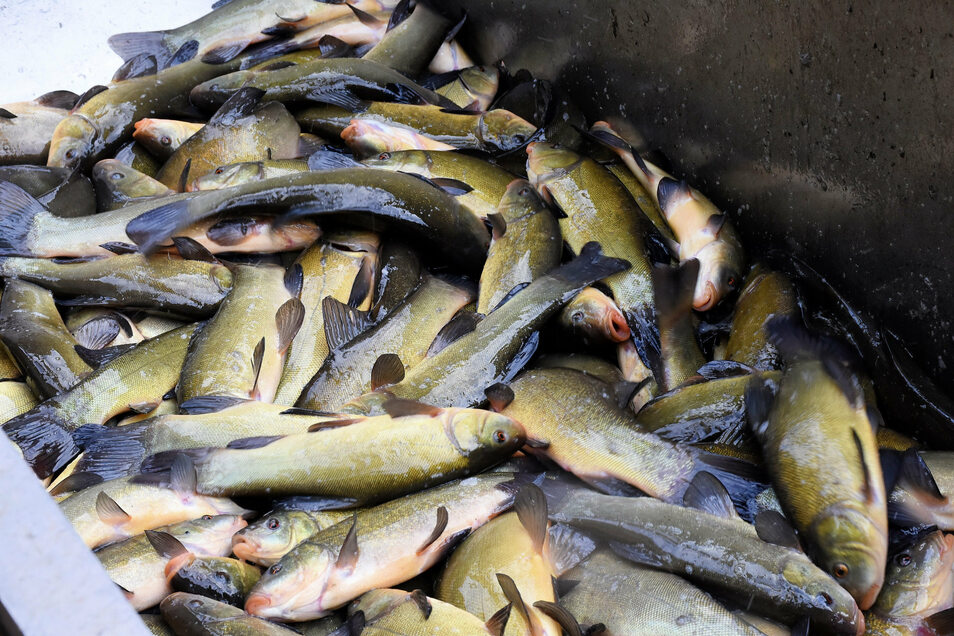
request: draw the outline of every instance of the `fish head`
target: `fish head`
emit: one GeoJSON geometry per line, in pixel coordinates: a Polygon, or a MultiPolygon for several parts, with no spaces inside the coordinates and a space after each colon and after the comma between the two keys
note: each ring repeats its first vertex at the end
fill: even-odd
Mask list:
{"type": "Polygon", "coordinates": [[[203,109],[218,108],[236,91],[248,80],[255,76],[253,71],[237,71],[207,81],[197,85],[192,89],[189,95],[189,101],[196,106],[203,109]]]}
{"type": "Polygon", "coordinates": [[[230,545],[232,536],[247,526],[247,522],[240,515],[230,514],[209,515],[207,514],[191,522],[189,528],[185,530],[179,538],[180,542],[190,550],[199,553],[205,553],[209,551],[209,546],[230,545]],[[197,543],[192,543],[193,539],[197,543]]]}
{"type": "Polygon", "coordinates": [[[330,549],[317,543],[305,542],[298,546],[262,573],[262,577],[251,590],[245,602],[245,611],[254,616],[281,621],[302,621],[320,618],[328,613],[329,608],[323,607],[323,597],[335,569],[337,555],[330,549]]]}
{"type": "Polygon", "coordinates": [[[792,586],[788,590],[799,597],[800,605],[805,608],[813,624],[833,633],[864,633],[864,616],[850,593],[812,563],[804,553],[792,551],[792,556],[786,560],[781,570],[781,576],[792,586]]]}
{"type": "Polygon", "coordinates": [[[240,559],[264,565],[275,564],[280,558],[313,533],[315,524],[307,522],[307,514],[297,511],[286,511],[267,515],[232,536],[232,551],[240,559]]]}
{"type": "Polygon", "coordinates": [[[508,186],[496,209],[508,223],[535,212],[545,210],[546,206],[529,181],[522,179],[515,179],[508,186]]]}
{"type": "Polygon", "coordinates": [[[526,149],[528,156],[526,168],[529,182],[533,184],[542,197],[549,202],[548,183],[564,176],[569,173],[581,163],[582,159],[579,155],[571,151],[543,142],[533,142],[528,145],[526,149]]]}
{"type": "Polygon", "coordinates": [[[934,531],[917,539],[911,544],[896,552],[888,562],[884,584],[875,604],[872,608],[878,614],[895,617],[906,616],[926,617],[934,613],[948,608],[954,595],[954,535],[946,535],[940,531],[934,531]]]}
{"type": "Polygon", "coordinates": [[[217,246],[246,251],[267,251],[276,247],[280,248],[278,251],[304,248],[312,244],[322,233],[315,223],[306,219],[300,219],[277,225],[273,217],[237,217],[235,218],[223,219],[210,226],[205,233],[205,238],[217,246]]]}
{"type": "Polygon", "coordinates": [[[411,172],[417,174],[425,174],[431,162],[429,154],[425,151],[384,151],[361,162],[370,167],[395,171],[411,172]]]}
{"type": "Polygon", "coordinates": [[[466,87],[471,96],[477,100],[481,111],[487,110],[497,93],[499,86],[500,73],[498,67],[491,65],[481,65],[468,67],[460,71],[459,79],[466,87]]]}
{"type": "Polygon", "coordinates": [[[707,244],[693,256],[700,261],[700,268],[693,297],[693,308],[698,311],[707,311],[738,289],[742,280],[742,272],[741,251],[729,241],[715,240],[707,244]]]}
{"type": "Polygon", "coordinates": [[[51,167],[78,168],[88,156],[93,153],[95,141],[98,137],[98,130],[91,122],[84,117],[74,114],[63,119],[53,131],[47,165],[51,167]]]}
{"type": "Polygon", "coordinates": [[[832,505],[822,512],[812,524],[810,535],[817,539],[814,561],[854,597],[860,609],[866,610],[872,606],[883,584],[887,554],[887,533],[886,524],[879,524],[868,511],[857,506],[846,504],[832,505]]]}
{"type": "Polygon", "coordinates": [[[145,197],[160,195],[169,191],[164,186],[157,188],[157,183],[146,175],[115,159],[104,159],[95,164],[92,171],[93,180],[99,190],[119,192],[130,198],[145,197]]]}
{"type": "Polygon", "coordinates": [[[177,148],[195,132],[194,127],[186,126],[180,121],[149,118],[137,120],[134,125],[133,138],[151,151],[166,156],[177,148]]]}
{"type": "Polygon", "coordinates": [[[538,128],[517,115],[509,111],[501,109],[496,109],[485,112],[481,115],[478,128],[478,135],[482,142],[499,151],[507,151],[516,149],[528,143],[538,128]]]}
{"type": "Polygon", "coordinates": [[[580,291],[561,312],[559,320],[565,327],[580,333],[586,338],[596,341],[607,341],[615,343],[627,342],[630,336],[630,330],[625,317],[614,301],[602,292],[592,287],[587,287],[580,291]]]}
{"type": "Polygon", "coordinates": [[[227,619],[233,617],[236,610],[230,605],[218,602],[203,596],[182,592],[175,592],[165,598],[159,606],[165,620],[171,625],[194,625],[199,626],[222,619],[227,619]]]}
{"type": "Polygon", "coordinates": [[[215,190],[235,186],[250,182],[265,179],[264,162],[241,162],[224,166],[220,166],[208,173],[197,178],[187,186],[187,191],[194,191],[215,190]]]}
{"type": "Polygon", "coordinates": [[[497,413],[480,409],[446,409],[446,413],[452,419],[448,428],[452,432],[460,448],[464,450],[468,456],[479,462],[485,457],[502,457],[515,451],[525,443],[526,435],[522,425],[510,417],[497,413]]]}

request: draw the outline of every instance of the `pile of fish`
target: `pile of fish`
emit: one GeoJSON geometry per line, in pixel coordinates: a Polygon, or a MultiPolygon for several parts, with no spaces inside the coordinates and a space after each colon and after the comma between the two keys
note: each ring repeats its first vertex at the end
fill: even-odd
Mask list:
{"type": "Polygon", "coordinates": [[[461,25],[424,4],[381,0],[225,0],[203,18],[171,31],[115,35],[109,43],[125,62],[111,82],[79,97],[63,90],[0,108],[0,378],[2,429],[150,629],[159,634],[571,634],[946,634],[954,629],[954,471],[954,412],[892,334],[875,329],[810,267],[788,255],[765,252],[747,261],[733,223],[702,193],[676,177],[619,122],[588,124],[566,95],[526,72],[472,62],[455,38],[461,25]]]}

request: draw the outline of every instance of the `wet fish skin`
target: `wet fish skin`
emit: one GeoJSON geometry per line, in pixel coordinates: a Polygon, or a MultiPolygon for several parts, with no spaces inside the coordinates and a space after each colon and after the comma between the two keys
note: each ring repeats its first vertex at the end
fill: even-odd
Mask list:
{"type": "Polygon", "coordinates": [[[448,83],[436,89],[437,93],[445,96],[461,108],[470,108],[481,111],[486,111],[496,95],[500,82],[500,74],[498,68],[489,64],[479,66],[472,66],[459,70],[457,78],[448,83]]]}
{"type": "Polygon", "coordinates": [[[0,117],[0,165],[33,164],[40,164],[46,161],[53,132],[58,124],[69,115],[69,111],[78,96],[64,91],[57,91],[29,101],[1,105],[0,108],[16,116],[14,118],[0,117]]]}
{"type": "Polygon", "coordinates": [[[318,511],[296,510],[274,510],[234,535],[231,548],[237,557],[267,567],[272,565],[296,546],[316,533],[351,517],[354,513],[349,510],[324,510],[318,511]]]}
{"type": "Polygon", "coordinates": [[[760,370],[772,370],[781,368],[781,360],[778,352],[769,340],[765,325],[772,316],[791,316],[796,310],[796,292],[791,282],[783,273],[771,270],[761,265],[756,265],[749,273],[737,301],[725,354],[726,359],[743,363],[760,370]]]}
{"type": "Polygon", "coordinates": [[[134,123],[133,138],[160,159],[167,159],[189,138],[200,130],[205,124],[168,119],[154,118],[143,118],[134,123]]]}
{"type": "Polygon", "coordinates": [[[630,336],[630,330],[625,318],[615,302],[604,293],[593,287],[587,287],[580,291],[575,298],[568,303],[561,312],[558,318],[561,328],[570,333],[583,337],[585,341],[593,343],[606,342],[618,343],[627,341],[630,336]]]}
{"type": "Polygon", "coordinates": [[[167,196],[176,192],[158,181],[130,167],[115,159],[104,159],[94,164],[92,173],[99,200],[99,211],[105,211],[120,208],[128,204],[137,202],[141,199],[167,196]]]}
{"type": "Polygon", "coordinates": [[[430,7],[422,4],[414,7],[413,11],[405,19],[388,30],[363,58],[383,64],[409,77],[419,77],[444,43],[445,37],[452,25],[451,21],[430,7]]]}
{"type": "Polygon", "coordinates": [[[228,604],[201,595],[182,592],[175,592],[166,597],[160,604],[160,610],[165,621],[174,628],[176,634],[191,636],[233,636],[237,634],[255,634],[263,636],[290,636],[296,632],[269,621],[251,616],[241,609],[228,604]]]}
{"type": "Polygon", "coordinates": [[[201,594],[207,597],[234,605],[241,605],[251,588],[260,579],[260,571],[257,567],[225,556],[231,548],[225,548],[215,555],[204,556],[196,555],[168,568],[166,574],[171,580],[172,588],[178,591],[201,594]]]}
{"type": "Polygon", "coordinates": [[[288,160],[273,160],[242,162],[219,166],[214,170],[196,178],[188,187],[188,191],[215,190],[238,185],[252,181],[268,179],[310,170],[305,160],[290,159],[288,160]]]}
{"type": "Polygon", "coordinates": [[[0,425],[34,408],[38,403],[34,393],[25,382],[6,380],[0,382],[0,425]]]}
{"type": "Polygon", "coordinates": [[[63,168],[51,168],[44,165],[14,165],[0,167],[0,181],[8,181],[20,187],[47,207],[53,215],[61,217],[72,217],[87,216],[96,213],[96,194],[92,182],[84,174],[63,168]]]}
{"type": "Polygon", "coordinates": [[[412,633],[424,636],[465,636],[483,634],[501,636],[503,626],[495,625],[489,626],[476,616],[435,598],[425,597],[420,590],[410,593],[403,590],[383,588],[370,591],[363,595],[348,607],[349,614],[362,611],[367,622],[362,632],[368,636],[381,636],[398,633],[412,633]],[[426,610],[422,612],[422,604],[426,604],[426,610]]]}

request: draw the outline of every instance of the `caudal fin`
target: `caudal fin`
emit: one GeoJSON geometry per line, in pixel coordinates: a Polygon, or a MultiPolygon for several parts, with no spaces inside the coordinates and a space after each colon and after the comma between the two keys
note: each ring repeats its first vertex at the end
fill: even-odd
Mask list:
{"type": "Polygon", "coordinates": [[[170,32],[164,31],[153,31],[149,32],[129,32],[116,34],[109,37],[107,41],[111,49],[125,62],[141,54],[152,55],[160,65],[159,68],[163,68],[164,64],[175,52],[176,48],[167,41],[170,32]]]}
{"type": "Polygon", "coordinates": [[[50,214],[44,206],[35,198],[18,186],[10,182],[0,181],[0,256],[37,256],[31,252],[27,242],[30,232],[34,226],[38,216],[50,214]]]}
{"type": "Polygon", "coordinates": [[[4,433],[20,448],[24,459],[31,467],[39,478],[43,479],[54,474],[68,463],[80,452],[73,439],[66,422],[53,406],[47,403],[42,403],[30,411],[8,421],[3,427],[4,433]]]}

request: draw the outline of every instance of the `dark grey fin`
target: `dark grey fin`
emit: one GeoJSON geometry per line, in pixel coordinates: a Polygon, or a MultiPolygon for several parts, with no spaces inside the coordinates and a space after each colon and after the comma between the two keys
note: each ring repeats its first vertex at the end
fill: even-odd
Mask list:
{"type": "Polygon", "coordinates": [[[43,94],[33,100],[41,105],[53,108],[57,108],[69,110],[73,108],[79,97],[76,93],[66,90],[57,90],[43,94]]]}
{"type": "Polygon", "coordinates": [[[462,28],[466,22],[467,18],[466,10],[462,14],[461,18],[445,35],[444,41],[449,42],[455,38],[462,28]]]}
{"type": "Polygon", "coordinates": [[[503,370],[501,381],[505,383],[509,382],[518,374],[534,355],[539,345],[540,339],[540,331],[533,331],[503,370]]]}
{"type": "Polygon", "coordinates": [[[284,354],[303,324],[305,313],[305,309],[303,303],[297,298],[291,298],[281,305],[276,313],[276,326],[278,334],[278,350],[280,354],[284,354]]]}
{"type": "Polygon", "coordinates": [[[120,242],[108,242],[100,245],[100,247],[118,255],[134,253],[138,253],[139,249],[136,245],[120,242]]]}
{"type": "Polygon", "coordinates": [[[153,252],[169,237],[188,224],[189,210],[189,199],[184,199],[163,205],[148,211],[131,220],[126,227],[126,233],[139,247],[142,252],[147,254],[153,252]]]}
{"type": "Polygon", "coordinates": [[[954,633],[954,608],[950,608],[933,614],[924,619],[924,623],[927,628],[932,629],[935,634],[949,636],[954,633]]]}
{"type": "Polygon", "coordinates": [[[247,86],[239,89],[228,98],[209,120],[209,124],[224,125],[234,124],[237,120],[252,114],[260,103],[266,91],[253,87],[247,86]]]}
{"type": "Polygon", "coordinates": [[[556,603],[541,600],[533,603],[533,606],[552,619],[557,622],[568,636],[583,636],[582,631],[578,623],[571,613],[560,605],[556,603]]]}
{"type": "Polygon", "coordinates": [[[509,385],[498,382],[485,389],[484,393],[488,400],[491,410],[500,412],[506,408],[513,400],[515,396],[513,390],[509,385]]]}
{"type": "Polygon", "coordinates": [[[174,66],[190,60],[194,58],[198,52],[199,44],[197,40],[190,40],[181,45],[180,47],[171,57],[166,64],[166,67],[174,66]]]}
{"type": "Polygon", "coordinates": [[[443,506],[438,506],[437,511],[436,523],[431,533],[417,550],[417,554],[420,555],[425,551],[440,538],[447,526],[449,518],[447,509],[443,506]]]}
{"type": "Polygon", "coordinates": [[[170,470],[178,455],[186,455],[196,463],[201,463],[208,455],[220,449],[209,447],[205,448],[175,449],[156,453],[146,458],[141,465],[141,473],[133,477],[133,483],[141,483],[160,484],[167,487],[170,485],[170,470]]]}
{"type": "Polygon", "coordinates": [[[387,353],[379,356],[372,367],[371,374],[371,390],[374,391],[382,387],[398,383],[404,379],[405,375],[405,368],[403,363],[397,354],[387,353]]]}
{"type": "Polygon", "coordinates": [[[431,90],[435,90],[444,86],[460,78],[461,70],[454,70],[443,73],[431,75],[420,82],[421,86],[431,90]]]}
{"type": "Polygon", "coordinates": [[[730,360],[713,360],[706,363],[697,370],[697,373],[707,380],[719,379],[723,378],[749,375],[756,373],[756,369],[743,363],[730,360]]]}
{"type": "Polygon", "coordinates": [[[606,632],[608,627],[603,623],[597,623],[587,627],[583,633],[584,636],[597,636],[606,632]]]}
{"type": "Polygon", "coordinates": [[[654,551],[635,544],[628,544],[614,541],[610,541],[608,545],[612,552],[618,556],[631,561],[659,569],[665,569],[666,565],[654,551]]]}
{"type": "Polygon", "coordinates": [[[512,288],[493,308],[490,313],[497,310],[530,284],[531,283],[519,283],[512,288]]]}
{"type": "Polygon", "coordinates": [[[322,301],[322,311],[326,341],[330,351],[334,351],[355,338],[368,328],[371,323],[368,312],[357,310],[339,301],[331,296],[327,296],[322,301]]]}
{"type": "Polygon", "coordinates": [[[345,418],[315,423],[308,427],[307,432],[317,432],[331,428],[336,428],[353,424],[364,420],[360,417],[354,418],[345,418]]]}
{"type": "Polygon", "coordinates": [[[217,412],[249,401],[248,399],[231,396],[205,395],[207,396],[197,396],[183,402],[178,405],[179,412],[184,414],[195,415],[217,412]]]}
{"type": "Polygon", "coordinates": [[[694,292],[699,271],[700,264],[697,259],[693,258],[685,261],[677,267],[661,266],[657,265],[652,268],[652,278],[657,319],[660,329],[671,329],[673,325],[691,313],[694,292]]]}
{"type": "Polygon", "coordinates": [[[324,411],[299,407],[290,407],[279,413],[282,415],[296,415],[317,416],[321,417],[328,416],[334,416],[340,414],[324,411]]]}
{"type": "Polygon", "coordinates": [[[522,617],[527,625],[531,624],[528,610],[515,583],[512,578],[503,573],[496,573],[497,580],[505,597],[522,617]]]}
{"type": "Polygon", "coordinates": [[[333,631],[328,633],[327,636],[360,636],[366,625],[366,619],[363,610],[358,610],[347,618],[343,625],[333,631]]]}
{"type": "Polygon", "coordinates": [[[277,71],[285,68],[289,68],[298,65],[290,60],[284,60],[282,61],[278,61],[258,69],[261,72],[277,71]]]}
{"type": "Polygon", "coordinates": [[[744,393],[744,400],[747,422],[755,437],[760,440],[765,436],[769,423],[769,417],[775,396],[770,382],[758,375],[754,375],[747,384],[744,393]]]}
{"type": "Polygon", "coordinates": [[[104,436],[110,429],[98,424],[87,424],[80,427],[72,433],[73,440],[79,448],[84,449],[90,444],[104,436]]]}
{"type": "Polygon", "coordinates": [[[97,349],[88,348],[81,345],[74,345],[74,349],[81,359],[93,369],[97,369],[124,354],[137,346],[134,342],[127,344],[119,345],[97,349]]]}
{"type": "Polygon", "coordinates": [[[419,415],[435,416],[441,413],[442,409],[436,406],[426,404],[412,400],[397,398],[391,398],[382,405],[383,410],[392,418],[419,415]]]}
{"type": "Polygon", "coordinates": [[[551,209],[555,218],[559,220],[560,219],[569,218],[567,213],[558,206],[560,205],[553,205],[551,209]]]}
{"type": "Polygon", "coordinates": [[[127,522],[132,518],[117,502],[104,491],[101,491],[98,495],[95,504],[95,510],[98,517],[103,523],[114,525],[127,522]]]}
{"type": "Polygon", "coordinates": [[[610,476],[603,476],[599,477],[593,476],[586,476],[579,479],[599,492],[610,495],[624,497],[630,497],[642,494],[640,490],[634,486],[618,478],[610,476]]]}
{"type": "Polygon", "coordinates": [[[487,220],[491,227],[492,236],[493,240],[500,240],[505,235],[507,227],[506,221],[501,213],[492,213],[488,215],[487,220]]]}
{"type": "Polygon", "coordinates": [[[340,107],[352,112],[357,112],[361,110],[362,100],[351,92],[341,89],[329,90],[331,89],[315,90],[307,96],[313,101],[340,107]]]}
{"type": "Polygon", "coordinates": [[[698,509],[716,516],[732,519],[740,519],[738,514],[727,491],[721,482],[709,472],[703,471],[696,474],[693,478],[684,494],[683,501],[684,506],[698,509]]]}
{"type": "Polygon", "coordinates": [[[437,177],[430,178],[431,183],[451,196],[461,196],[473,191],[473,187],[466,183],[457,179],[437,177]]]}
{"type": "Polygon", "coordinates": [[[426,621],[430,617],[432,610],[432,606],[425,593],[419,589],[415,589],[410,594],[410,598],[415,604],[421,612],[426,621]]]}
{"type": "Polygon", "coordinates": [[[0,256],[14,256],[18,255],[31,256],[30,250],[25,244],[33,226],[35,217],[39,214],[48,212],[40,202],[20,187],[8,181],[0,181],[0,256]]]}
{"type": "Polygon", "coordinates": [[[180,174],[178,185],[178,192],[186,192],[188,185],[188,180],[189,174],[191,167],[192,158],[190,157],[186,162],[180,174]]]}
{"type": "Polygon", "coordinates": [[[352,45],[330,34],[326,34],[321,37],[317,43],[317,47],[321,54],[321,58],[332,58],[345,57],[351,55],[353,51],[352,45]]]}
{"type": "Polygon", "coordinates": [[[244,450],[261,448],[283,437],[282,435],[276,435],[274,436],[261,436],[237,439],[229,442],[226,446],[226,448],[239,450],[244,450]]]}
{"type": "Polygon", "coordinates": [[[17,118],[17,115],[8,110],[4,108],[0,108],[0,118],[9,119],[13,119],[17,118]]]}
{"type": "Polygon", "coordinates": [[[529,437],[525,440],[525,445],[531,448],[543,450],[549,448],[550,444],[549,440],[537,438],[529,437]]]}
{"type": "Polygon", "coordinates": [[[254,348],[251,360],[251,365],[253,373],[253,381],[251,394],[255,394],[264,357],[265,345],[265,337],[263,336],[254,348]]]}
{"type": "Polygon", "coordinates": [[[289,294],[296,297],[300,297],[303,286],[304,278],[303,269],[300,263],[295,263],[286,270],[283,279],[284,285],[289,294]]]}
{"type": "Polygon", "coordinates": [[[662,377],[662,358],[659,328],[654,309],[650,304],[639,308],[629,308],[623,310],[627,323],[630,328],[633,343],[639,357],[645,366],[652,371],[654,377],[662,377]]]}
{"type": "Polygon", "coordinates": [[[941,492],[930,470],[918,452],[914,449],[908,449],[902,455],[898,485],[906,489],[916,491],[923,495],[927,495],[940,502],[944,500],[944,496],[941,492]]]}
{"type": "Polygon", "coordinates": [[[178,493],[185,495],[190,495],[196,493],[197,481],[197,475],[194,463],[192,459],[189,455],[180,452],[176,454],[170,467],[169,483],[170,487],[178,493]]]}
{"type": "Polygon", "coordinates": [[[713,236],[717,236],[725,224],[727,220],[726,216],[723,214],[712,214],[707,220],[706,227],[706,231],[713,236]]]}
{"type": "Polygon", "coordinates": [[[85,445],[84,453],[75,470],[105,480],[109,480],[131,475],[137,472],[145,454],[145,450],[140,440],[145,432],[145,427],[135,425],[110,428],[94,425],[103,430],[101,436],[92,440],[85,445]]]}
{"type": "Polygon", "coordinates": [[[411,12],[411,7],[410,0],[400,0],[392,11],[387,27],[386,32],[391,30],[406,19],[408,18],[411,12]]]}
{"type": "Polygon", "coordinates": [[[867,501],[871,502],[876,495],[875,486],[869,466],[867,464],[863,451],[863,445],[856,431],[852,428],[851,434],[858,456],[858,461],[861,466],[864,480],[862,490],[867,501]]]}
{"type": "Polygon", "coordinates": [[[625,140],[609,131],[605,130],[594,130],[580,130],[585,136],[595,141],[608,147],[618,149],[635,154],[632,147],[625,140]]]}
{"type": "Polygon", "coordinates": [[[753,498],[767,486],[763,472],[758,466],[747,461],[731,457],[705,452],[698,452],[693,454],[694,463],[697,470],[710,472],[725,488],[734,504],[738,507],[744,507],[749,499],[753,498]]]}
{"type": "Polygon", "coordinates": [[[188,260],[199,261],[213,263],[219,263],[218,259],[204,246],[190,237],[184,236],[176,236],[171,239],[181,258],[188,260]]]}
{"type": "Polygon", "coordinates": [[[482,319],[482,315],[469,311],[457,313],[438,333],[427,350],[426,357],[430,357],[435,355],[451,344],[474,330],[482,319]]]}
{"type": "Polygon", "coordinates": [[[109,89],[107,86],[99,85],[94,85],[81,94],[74,105],[73,109],[74,111],[78,109],[92,98],[101,93],[109,89]]]}
{"type": "Polygon", "coordinates": [[[645,243],[650,262],[654,264],[670,265],[673,259],[673,254],[678,254],[678,245],[672,246],[669,240],[665,238],[654,228],[645,236],[645,243]]]}
{"type": "Polygon", "coordinates": [[[274,25],[261,30],[261,34],[279,38],[286,38],[297,32],[298,30],[292,27],[283,25],[274,25]]]}
{"type": "Polygon", "coordinates": [[[354,280],[349,296],[347,304],[352,307],[356,308],[360,306],[364,301],[368,299],[374,288],[375,269],[374,264],[375,258],[366,255],[362,260],[359,271],[354,280]]]}
{"type": "Polygon", "coordinates": [[[359,551],[357,535],[357,511],[352,516],[352,524],[345,538],[341,547],[335,564],[335,568],[343,571],[349,573],[353,571],[357,563],[359,556],[359,551]]]}
{"type": "Polygon", "coordinates": [[[811,620],[809,616],[802,616],[791,628],[791,636],[809,636],[811,633],[811,620]]]}
{"type": "Polygon", "coordinates": [[[802,549],[795,530],[784,516],[775,510],[768,509],[759,512],[755,517],[754,526],[759,538],[766,542],[798,550],[802,549]]]}
{"type": "Polygon", "coordinates": [[[79,453],[66,424],[53,406],[42,402],[37,407],[6,422],[3,426],[3,430],[13,443],[19,447],[24,459],[32,468],[39,478],[43,479],[52,475],[62,468],[79,453]]]}
{"type": "Polygon", "coordinates": [[[145,535],[149,542],[158,554],[166,559],[171,559],[189,552],[187,548],[176,538],[172,535],[166,532],[151,530],[146,530],[145,535]]]}
{"type": "Polygon", "coordinates": [[[879,409],[873,404],[868,404],[866,407],[866,414],[873,431],[876,435],[881,428],[885,427],[884,419],[879,409]]]}
{"type": "Polygon", "coordinates": [[[212,49],[203,54],[201,58],[202,62],[208,64],[222,64],[231,60],[237,56],[249,45],[249,41],[239,41],[228,45],[212,49]]]}
{"type": "Polygon", "coordinates": [[[573,527],[563,524],[553,524],[548,533],[550,561],[555,573],[559,576],[577,565],[592,554],[596,548],[596,544],[592,539],[573,527]]]}
{"type": "Polygon", "coordinates": [[[350,4],[347,4],[348,8],[352,11],[355,17],[364,25],[372,27],[378,27],[383,21],[374,16],[350,4]]]}
{"type": "Polygon", "coordinates": [[[157,401],[145,401],[127,404],[129,409],[139,414],[148,413],[158,407],[162,400],[157,401]]]}
{"type": "Polygon", "coordinates": [[[362,167],[366,167],[366,165],[355,160],[352,156],[336,152],[325,150],[318,150],[309,156],[307,160],[309,169],[313,171],[325,171],[343,168],[362,167]]]}
{"type": "Polygon", "coordinates": [[[503,607],[492,615],[485,623],[485,627],[492,636],[503,636],[507,625],[512,607],[512,603],[509,603],[503,607]]]}
{"type": "Polygon", "coordinates": [[[79,491],[84,489],[101,483],[104,481],[103,477],[97,474],[89,472],[75,472],[61,481],[53,488],[49,491],[50,495],[54,496],[70,492],[79,491]]]}
{"type": "Polygon", "coordinates": [[[554,583],[554,588],[558,599],[567,595],[581,583],[581,580],[577,579],[557,578],[554,583]]]}
{"type": "Polygon", "coordinates": [[[514,504],[514,509],[522,525],[529,535],[536,551],[541,554],[547,538],[548,526],[548,514],[546,497],[539,487],[530,483],[517,493],[514,504]]]}
{"type": "Polygon", "coordinates": [[[153,54],[147,53],[140,53],[125,61],[115,73],[112,78],[112,82],[116,82],[129,79],[156,74],[158,70],[158,66],[156,58],[153,54]]]}
{"type": "Polygon", "coordinates": [[[170,52],[164,40],[168,34],[164,31],[153,31],[151,32],[132,32],[115,34],[109,37],[107,41],[110,48],[125,61],[143,53],[152,54],[159,58],[165,59],[170,52]]]}
{"type": "Polygon", "coordinates": [[[117,338],[122,329],[118,321],[111,315],[102,315],[88,321],[79,327],[73,332],[73,336],[80,345],[90,349],[101,349],[117,338]]]}
{"type": "Polygon", "coordinates": [[[657,187],[657,200],[660,207],[664,212],[677,196],[687,196],[690,192],[688,185],[685,181],[678,181],[668,177],[663,177],[660,181],[657,187]]]}
{"type": "Polygon", "coordinates": [[[652,381],[654,381],[652,377],[648,377],[638,382],[620,381],[613,384],[613,391],[616,397],[616,401],[618,408],[625,409],[630,403],[635,395],[652,381]]]}
{"type": "Polygon", "coordinates": [[[902,452],[891,449],[879,448],[879,460],[881,465],[886,494],[890,495],[894,488],[900,475],[901,465],[903,456],[902,452]]]}

